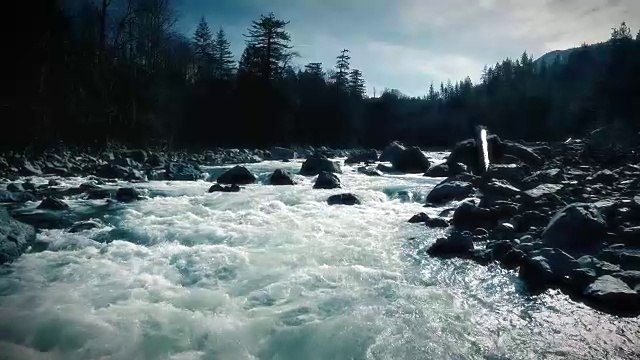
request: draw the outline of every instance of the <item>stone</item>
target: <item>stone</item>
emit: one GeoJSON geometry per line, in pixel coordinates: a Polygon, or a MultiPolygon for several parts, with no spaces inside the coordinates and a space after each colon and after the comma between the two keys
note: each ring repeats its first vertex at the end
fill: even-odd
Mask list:
{"type": "Polygon", "coordinates": [[[626,283],[621,280],[609,275],[605,275],[600,277],[585,289],[584,296],[590,304],[606,312],[619,313],[625,313],[630,312],[634,314],[640,313],[640,294],[629,287],[626,283]]]}
{"type": "Polygon", "coordinates": [[[87,191],[87,199],[92,200],[97,200],[110,198],[112,195],[112,191],[111,191],[107,189],[99,188],[95,188],[97,189],[91,189],[87,191]]]}
{"type": "Polygon", "coordinates": [[[27,250],[34,242],[36,238],[36,234],[35,229],[31,226],[20,222],[12,218],[4,208],[0,207],[0,265],[14,260],[27,250]]]}
{"type": "Polygon", "coordinates": [[[445,163],[443,163],[430,167],[424,174],[425,177],[448,177],[450,173],[449,170],[449,165],[445,163]]]}
{"type": "Polygon", "coordinates": [[[453,227],[464,229],[474,229],[478,228],[487,229],[492,229],[496,227],[499,221],[497,214],[487,209],[481,208],[469,202],[462,202],[454,212],[452,221],[453,227]]]}
{"type": "Polygon", "coordinates": [[[444,204],[451,201],[458,200],[462,200],[470,196],[474,189],[472,183],[463,181],[459,181],[449,178],[443,181],[431,190],[427,197],[427,202],[437,205],[444,204]]]}
{"type": "Polygon", "coordinates": [[[107,179],[122,179],[126,178],[129,174],[129,169],[118,165],[112,164],[106,164],[99,167],[96,172],[96,176],[107,179]]]}
{"type": "Polygon", "coordinates": [[[529,289],[535,293],[545,290],[550,287],[555,287],[564,283],[572,270],[579,267],[577,261],[570,255],[558,249],[546,248],[532,251],[527,254],[527,256],[520,265],[519,277],[525,281],[529,289]]]}
{"type": "Polygon", "coordinates": [[[375,149],[365,150],[355,151],[351,153],[349,157],[345,160],[345,164],[354,164],[363,162],[364,163],[370,162],[374,162],[378,161],[378,155],[375,149]]]}
{"type": "Polygon", "coordinates": [[[282,169],[276,169],[270,178],[270,184],[273,185],[295,185],[295,182],[292,175],[289,171],[282,169]]]}
{"type": "Polygon", "coordinates": [[[622,271],[615,273],[611,274],[612,276],[625,282],[629,287],[634,288],[640,284],[640,271],[634,270],[628,270],[626,271],[622,271]]]}
{"type": "Polygon", "coordinates": [[[334,195],[330,196],[327,201],[328,205],[360,205],[361,203],[361,199],[357,196],[353,194],[349,193],[344,193],[346,194],[342,194],[334,195]]]}
{"type": "Polygon", "coordinates": [[[504,180],[509,183],[516,184],[520,184],[523,180],[528,170],[525,166],[518,164],[491,164],[487,170],[485,178],[489,179],[504,180]]]}
{"type": "Polygon", "coordinates": [[[510,199],[518,196],[522,193],[519,189],[504,180],[499,180],[493,179],[488,182],[482,185],[480,188],[484,195],[494,198],[505,198],[510,199]]]}
{"type": "Polygon", "coordinates": [[[577,259],[577,261],[581,268],[591,269],[595,272],[597,276],[608,275],[621,271],[621,268],[617,265],[612,264],[589,255],[585,255],[577,259]]]}
{"type": "Polygon", "coordinates": [[[29,201],[37,201],[36,197],[30,192],[21,191],[13,192],[4,190],[0,190],[0,203],[21,203],[29,201]]]}
{"type": "Polygon", "coordinates": [[[543,170],[536,172],[530,176],[523,179],[522,184],[525,189],[532,189],[540,185],[548,183],[559,183],[566,180],[561,169],[557,168],[553,168],[551,169],[543,170]]]}
{"type": "Polygon", "coordinates": [[[235,184],[227,186],[224,186],[219,184],[215,184],[210,187],[208,191],[209,193],[218,192],[227,192],[225,193],[240,192],[240,189],[241,190],[239,186],[235,184]]]}
{"type": "Polygon", "coordinates": [[[87,221],[81,221],[74,224],[67,230],[67,232],[72,233],[76,233],[91,230],[93,229],[102,227],[103,225],[101,222],[93,220],[89,220],[87,221]]]}
{"type": "Polygon", "coordinates": [[[567,206],[556,213],[547,226],[542,235],[542,239],[545,244],[552,247],[556,247],[568,251],[572,251],[591,250],[600,246],[603,241],[607,231],[607,225],[605,220],[599,210],[594,205],[575,203],[567,206]]]}
{"type": "Polygon", "coordinates": [[[427,250],[427,253],[432,256],[440,257],[463,256],[469,256],[474,248],[472,237],[472,234],[468,232],[455,232],[444,238],[438,238],[435,243],[430,246],[427,250]]]}
{"type": "Polygon", "coordinates": [[[295,151],[290,149],[279,147],[273,147],[270,149],[271,159],[274,160],[290,160],[294,159],[298,156],[297,155],[295,151]]]}
{"type": "Polygon", "coordinates": [[[322,157],[312,157],[305,160],[301,168],[300,174],[304,176],[314,176],[318,175],[322,172],[334,173],[341,174],[342,172],[340,165],[326,158],[322,157]]]}
{"type": "Polygon", "coordinates": [[[544,160],[537,154],[531,149],[523,145],[513,142],[507,141],[502,142],[503,150],[506,155],[511,155],[517,158],[522,162],[530,166],[540,166],[544,164],[544,160]]]}
{"type": "Polygon", "coordinates": [[[422,212],[413,216],[408,222],[411,223],[426,223],[431,218],[426,213],[422,212]]]}
{"type": "Polygon", "coordinates": [[[142,197],[139,191],[135,188],[119,188],[116,193],[115,197],[118,201],[127,203],[130,202],[136,201],[142,199],[142,197]]]}
{"type": "Polygon", "coordinates": [[[199,168],[192,164],[186,163],[177,162],[173,162],[165,165],[165,175],[167,180],[178,181],[194,181],[198,180],[202,178],[202,173],[199,168]]]}
{"type": "Polygon", "coordinates": [[[445,228],[449,227],[449,224],[447,220],[442,218],[429,218],[425,223],[427,227],[432,228],[445,228]]]}
{"type": "Polygon", "coordinates": [[[255,175],[251,173],[248,169],[243,166],[238,165],[232,168],[217,178],[217,183],[221,184],[238,185],[245,185],[254,183],[257,179],[255,175]]]}
{"type": "Polygon", "coordinates": [[[392,165],[394,169],[400,172],[407,173],[423,173],[427,171],[430,166],[430,162],[424,153],[417,147],[410,147],[397,154],[391,161],[392,165]]]}
{"type": "Polygon", "coordinates": [[[7,185],[7,191],[14,192],[18,192],[23,191],[25,190],[22,185],[23,184],[15,183],[11,183],[7,185]]]}
{"type": "Polygon", "coordinates": [[[542,184],[530,190],[524,191],[524,196],[529,200],[533,201],[537,201],[541,199],[557,198],[557,193],[563,189],[564,185],[552,184],[542,184]]]}
{"type": "Polygon", "coordinates": [[[401,153],[405,150],[405,148],[400,142],[396,141],[394,141],[385,148],[379,158],[379,161],[386,162],[393,162],[394,159],[401,153]]]}
{"type": "Polygon", "coordinates": [[[313,187],[315,189],[333,189],[341,187],[341,183],[339,178],[335,174],[328,172],[323,171],[319,174],[313,187]]]}
{"type": "Polygon", "coordinates": [[[623,247],[617,248],[612,246],[602,251],[597,257],[612,264],[619,265],[622,269],[627,270],[635,270],[640,271],[640,249],[632,249],[623,247]]]}
{"type": "Polygon", "coordinates": [[[369,167],[362,166],[357,169],[358,173],[360,173],[369,176],[381,176],[384,174],[383,173],[373,166],[367,166],[369,167]]]}
{"type": "Polygon", "coordinates": [[[68,210],[70,206],[63,201],[59,199],[52,197],[47,197],[38,205],[37,209],[48,210],[59,211],[68,210]]]}

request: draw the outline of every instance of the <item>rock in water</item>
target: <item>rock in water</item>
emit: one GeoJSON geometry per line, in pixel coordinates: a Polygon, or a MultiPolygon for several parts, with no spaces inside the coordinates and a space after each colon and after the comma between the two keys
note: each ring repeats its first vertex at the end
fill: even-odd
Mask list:
{"type": "Polygon", "coordinates": [[[350,193],[345,193],[347,194],[341,194],[330,196],[327,201],[328,205],[359,205],[362,203],[361,202],[360,198],[355,195],[350,193]]]}
{"type": "Polygon", "coordinates": [[[87,220],[89,221],[81,221],[74,224],[67,230],[67,232],[72,233],[76,233],[90,230],[101,227],[102,225],[100,222],[91,220],[87,220]]]}
{"type": "Polygon", "coordinates": [[[274,147],[270,149],[271,159],[276,160],[291,160],[296,158],[297,156],[296,152],[290,149],[279,147],[274,147]]]}
{"type": "Polygon", "coordinates": [[[366,150],[356,151],[350,154],[350,156],[345,160],[345,164],[353,164],[362,162],[366,163],[367,162],[374,162],[378,161],[378,155],[375,149],[366,150]]]}
{"type": "Polygon", "coordinates": [[[451,178],[445,180],[436,186],[427,196],[427,200],[429,203],[439,205],[455,200],[462,200],[468,197],[474,190],[473,186],[470,182],[460,181],[451,178]]]}
{"type": "Polygon", "coordinates": [[[36,236],[35,229],[31,226],[17,221],[10,216],[5,209],[0,207],[0,265],[15,259],[21,255],[35,240],[36,236]]]}
{"type": "Polygon", "coordinates": [[[629,287],[626,283],[621,280],[609,275],[603,275],[585,289],[584,294],[587,300],[597,307],[605,311],[615,313],[625,313],[630,312],[636,315],[640,313],[640,294],[629,287]]]}
{"type": "Polygon", "coordinates": [[[401,172],[410,173],[423,173],[429,170],[430,162],[421,150],[417,147],[411,147],[397,154],[391,161],[394,169],[401,172]]]}
{"type": "Polygon", "coordinates": [[[464,231],[466,232],[455,232],[451,234],[446,238],[438,238],[436,241],[427,251],[429,255],[437,257],[443,257],[460,256],[464,257],[470,255],[474,248],[472,237],[471,233],[464,231]]]}
{"type": "Polygon", "coordinates": [[[225,192],[229,193],[234,192],[240,192],[240,190],[241,190],[239,186],[235,184],[227,186],[226,187],[219,184],[215,184],[210,187],[210,188],[208,192],[210,193],[217,192],[225,192]]]}
{"type": "Polygon", "coordinates": [[[229,170],[216,179],[219,184],[240,185],[245,185],[254,183],[256,181],[256,177],[249,170],[243,166],[238,165],[229,170]]]}
{"type": "Polygon", "coordinates": [[[559,248],[569,252],[596,248],[603,242],[607,229],[607,225],[603,216],[597,208],[590,204],[578,204],[570,204],[558,212],[550,221],[542,235],[542,240],[547,246],[559,248]]]}
{"type": "Polygon", "coordinates": [[[313,188],[316,189],[333,189],[341,187],[341,183],[339,178],[335,174],[328,172],[323,171],[319,175],[313,188]]]}
{"type": "Polygon", "coordinates": [[[400,142],[396,141],[394,141],[386,147],[379,158],[379,161],[387,162],[391,162],[401,153],[405,150],[405,148],[400,142]]]}
{"type": "Polygon", "coordinates": [[[119,188],[116,193],[116,199],[121,202],[132,202],[138,200],[140,200],[142,197],[138,190],[134,188],[119,188]]]}
{"type": "Polygon", "coordinates": [[[202,177],[202,173],[199,168],[194,165],[186,163],[171,163],[165,166],[165,175],[167,180],[182,181],[196,181],[202,177]]]}
{"type": "Polygon", "coordinates": [[[425,223],[429,220],[431,219],[429,215],[423,212],[413,216],[408,222],[413,224],[418,223],[425,223]]]}
{"type": "Polygon", "coordinates": [[[300,174],[306,176],[313,176],[318,175],[322,172],[334,173],[341,174],[342,172],[340,165],[330,160],[325,157],[316,156],[307,159],[303,164],[300,171],[300,174]]]}
{"type": "Polygon", "coordinates": [[[270,184],[273,185],[295,185],[295,182],[291,173],[286,170],[280,169],[276,169],[270,178],[270,184]]]}
{"type": "Polygon", "coordinates": [[[425,177],[448,177],[450,173],[449,167],[450,166],[445,163],[443,163],[432,167],[427,171],[424,174],[425,177]]]}
{"type": "Polygon", "coordinates": [[[37,206],[38,209],[49,210],[59,211],[68,210],[70,206],[63,201],[59,199],[52,197],[47,197],[37,206]]]}

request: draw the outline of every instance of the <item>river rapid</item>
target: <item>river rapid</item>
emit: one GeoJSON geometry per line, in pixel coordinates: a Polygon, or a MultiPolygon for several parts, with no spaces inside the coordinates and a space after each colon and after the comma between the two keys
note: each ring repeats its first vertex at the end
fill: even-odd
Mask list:
{"type": "MultiPolygon", "coordinates": [[[[423,208],[426,194],[441,180],[415,175],[388,175],[372,178],[358,173],[355,167],[343,166],[342,190],[312,190],[313,179],[296,175],[296,186],[267,186],[269,176],[277,167],[299,172],[301,161],[287,163],[273,162],[245,165],[259,177],[258,183],[244,187],[240,193],[207,193],[210,182],[147,182],[133,185],[142,189],[149,198],[132,204],[105,205],[103,200],[72,199],[67,202],[80,217],[101,219],[105,227],[73,234],[60,230],[42,230],[37,241],[49,243],[48,251],[26,254],[0,270],[0,359],[218,359],[222,360],[267,359],[629,359],[640,356],[640,321],[601,314],[555,291],[532,297],[524,292],[516,274],[493,266],[483,267],[468,261],[431,259],[422,252],[444,232],[406,222],[413,215],[423,211],[435,216],[446,208],[423,208]],[[362,206],[327,206],[329,195],[351,191],[363,199],[362,206]]],[[[214,179],[229,167],[206,168],[214,179]]],[[[80,185],[85,179],[62,179],[68,185],[80,185]]],[[[445,154],[429,153],[430,158],[442,160],[445,154]]],[[[27,203],[25,212],[38,204],[27,203]]]]}

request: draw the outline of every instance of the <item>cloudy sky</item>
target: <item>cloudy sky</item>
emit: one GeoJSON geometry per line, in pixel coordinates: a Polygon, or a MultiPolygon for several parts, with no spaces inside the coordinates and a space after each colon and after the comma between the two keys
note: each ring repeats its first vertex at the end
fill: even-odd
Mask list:
{"type": "Polygon", "coordinates": [[[370,94],[374,89],[396,88],[407,94],[419,96],[425,94],[431,82],[461,79],[468,75],[476,82],[483,66],[510,57],[515,58],[525,50],[537,58],[548,51],[578,46],[584,42],[591,43],[607,40],[612,27],[626,20],[635,34],[640,24],[640,0],[296,0],[174,0],[181,13],[180,28],[190,35],[201,16],[205,17],[213,29],[225,27],[238,57],[244,46],[243,34],[252,20],[256,19],[263,13],[274,12],[278,17],[291,22],[289,28],[295,48],[301,55],[298,63],[321,62],[326,66],[333,65],[340,49],[347,48],[352,51],[352,66],[363,71],[370,94]]]}

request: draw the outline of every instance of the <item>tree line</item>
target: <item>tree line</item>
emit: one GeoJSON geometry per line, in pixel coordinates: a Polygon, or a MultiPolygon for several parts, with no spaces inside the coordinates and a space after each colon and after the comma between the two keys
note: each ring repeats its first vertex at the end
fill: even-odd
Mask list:
{"type": "Polygon", "coordinates": [[[544,63],[536,62],[527,54],[514,61],[508,59],[485,69],[480,84],[473,84],[469,78],[453,83],[431,85],[426,96],[411,98],[394,89],[387,89],[378,97],[368,98],[362,72],[351,67],[351,53],[347,48],[337,54],[335,63],[326,68],[316,61],[300,67],[286,22],[269,12],[252,22],[244,34],[245,47],[237,62],[223,28],[212,29],[203,17],[192,35],[183,35],[176,30],[177,12],[170,0],[92,0],[63,4],[62,0],[52,0],[37,9],[24,9],[35,15],[24,21],[31,31],[20,34],[19,42],[26,44],[25,61],[16,67],[16,73],[27,75],[18,81],[15,96],[5,97],[2,106],[8,137],[0,146],[48,146],[55,143],[100,144],[113,141],[142,145],[161,141],[175,146],[231,146],[262,147],[280,145],[381,146],[396,139],[422,146],[445,146],[472,134],[475,124],[484,124],[503,136],[532,140],[559,138],[611,121],[620,121],[637,125],[638,107],[633,101],[638,95],[640,33],[633,39],[626,23],[614,29],[608,42],[574,50],[567,59],[544,63]]]}

